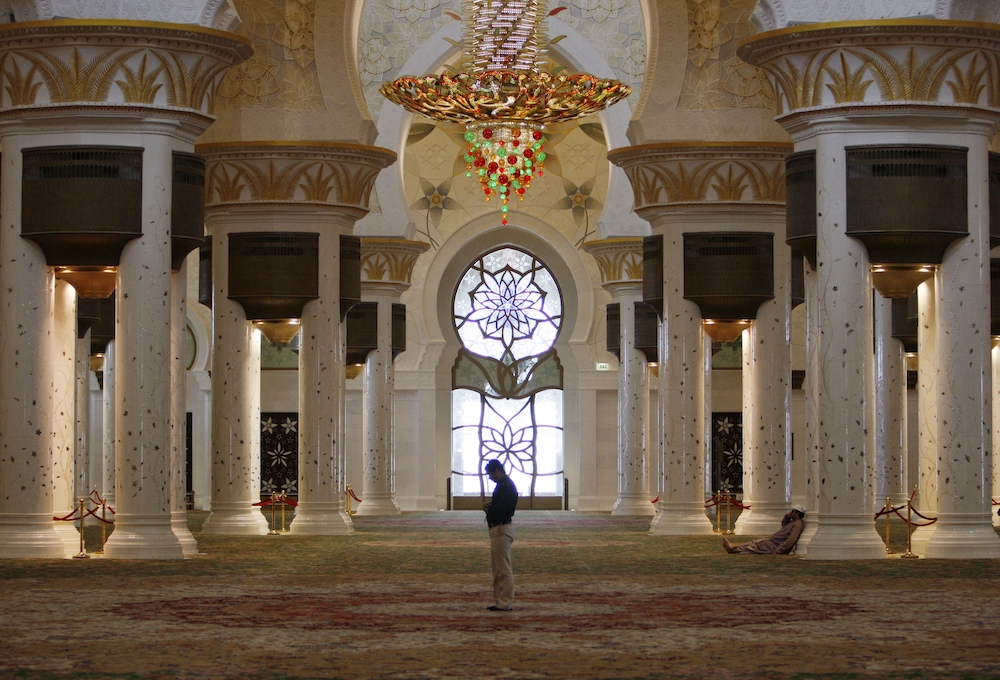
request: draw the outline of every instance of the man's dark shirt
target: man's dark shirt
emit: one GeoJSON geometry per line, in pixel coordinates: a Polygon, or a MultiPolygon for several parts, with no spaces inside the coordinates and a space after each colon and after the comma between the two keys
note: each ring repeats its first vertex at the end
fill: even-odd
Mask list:
{"type": "Polygon", "coordinates": [[[510,523],[515,510],[518,496],[516,488],[509,476],[504,476],[496,485],[487,514],[487,523],[489,527],[510,523]]]}

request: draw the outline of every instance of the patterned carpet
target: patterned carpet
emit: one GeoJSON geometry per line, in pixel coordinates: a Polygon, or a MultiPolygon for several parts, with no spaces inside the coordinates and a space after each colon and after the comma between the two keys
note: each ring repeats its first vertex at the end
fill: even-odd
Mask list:
{"type": "MultiPolygon", "coordinates": [[[[793,557],[725,555],[717,538],[648,537],[646,520],[588,513],[519,512],[514,547],[517,599],[512,613],[490,613],[488,539],[479,512],[409,514],[394,518],[356,518],[356,536],[339,538],[228,538],[199,535],[205,513],[190,513],[189,522],[205,555],[178,562],[128,562],[104,560],[0,561],[3,644],[0,678],[99,679],[236,678],[282,680],[313,678],[654,678],[669,679],[1000,678],[1000,563],[991,561],[886,560],[866,562],[809,562],[793,557]]],[[[98,548],[99,532],[88,529],[88,548],[98,548]]],[[[894,525],[892,538],[905,540],[905,531],[894,525]]]]}

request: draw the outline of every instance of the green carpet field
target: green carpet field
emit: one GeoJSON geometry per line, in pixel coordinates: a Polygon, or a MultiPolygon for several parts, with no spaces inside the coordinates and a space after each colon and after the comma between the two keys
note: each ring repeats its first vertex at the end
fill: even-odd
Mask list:
{"type": "MultiPolygon", "coordinates": [[[[0,560],[0,611],[4,611],[4,654],[0,656],[0,678],[113,678],[117,679],[216,678],[280,679],[329,678],[753,678],[781,680],[804,678],[1000,678],[1000,560],[928,560],[812,561],[793,556],[732,556],[721,550],[721,537],[664,537],[648,535],[648,520],[595,513],[519,511],[513,552],[517,594],[513,612],[490,613],[489,543],[481,512],[410,513],[390,518],[354,517],[355,535],[339,537],[225,537],[200,534],[207,513],[188,513],[202,555],[179,561],[57,560],[0,560]]],[[[895,551],[905,551],[905,526],[896,521],[891,530],[895,551]]],[[[100,548],[100,528],[87,526],[87,551],[100,548]]]]}

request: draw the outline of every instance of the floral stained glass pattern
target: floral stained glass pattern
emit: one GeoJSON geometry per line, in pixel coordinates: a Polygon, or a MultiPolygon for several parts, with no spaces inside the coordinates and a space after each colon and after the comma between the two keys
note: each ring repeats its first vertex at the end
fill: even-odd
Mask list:
{"type": "Polygon", "coordinates": [[[512,248],[503,248],[478,259],[467,271],[459,284],[454,303],[455,326],[463,345],[453,373],[453,495],[485,495],[486,483],[482,472],[486,460],[500,459],[523,495],[562,495],[562,369],[553,347],[562,323],[562,300],[554,278],[539,260],[528,254],[512,248]]]}
{"type": "Polygon", "coordinates": [[[742,494],[743,470],[743,435],[742,412],[714,412],[712,419],[712,489],[742,494]]]}
{"type": "Polygon", "coordinates": [[[261,413],[261,495],[269,497],[272,492],[285,492],[289,495],[297,496],[298,450],[298,414],[294,412],[261,413]]]}

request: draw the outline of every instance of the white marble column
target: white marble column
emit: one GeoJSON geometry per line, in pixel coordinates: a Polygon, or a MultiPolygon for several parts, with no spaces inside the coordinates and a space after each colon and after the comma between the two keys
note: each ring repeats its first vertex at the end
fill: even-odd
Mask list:
{"type": "Polygon", "coordinates": [[[705,512],[705,402],[704,339],[700,311],[695,303],[683,298],[683,235],[679,228],[658,229],[663,236],[664,295],[659,354],[659,388],[663,429],[663,475],[659,482],[658,512],[651,521],[650,533],[656,535],[704,535],[715,533],[712,524],[705,512]]]}
{"type": "Polygon", "coordinates": [[[796,555],[807,555],[809,545],[818,528],[818,497],[819,451],[817,441],[817,417],[819,405],[818,379],[819,369],[818,314],[813,312],[819,304],[819,287],[817,273],[806,260],[805,264],[804,283],[807,310],[806,319],[806,366],[803,386],[805,393],[805,427],[803,447],[805,482],[805,525],[796,547],[796,555]]]}
{"type": "Polygon", "coordinates": [[[743,332],[743,490],[743,501],[750,509],[741,513],[734,527],[737,534],[770,534],[781,527],[781,520],[791,507],[791,351],[790,295],[791,275],[791,250],[783,241],[784,225],[775,224],[774,243],[774,298],[763,303],[750,327],[743,332]]]}
{"type": "Polygon", "coordinates": [[[872,393],[871,363],[873,354],[870,267],[864,245],[846,235],[846,154],[842,135],[820,135],[815,136],[816,165],[817,203],[817,274],[820,293],[817,299],[817,421],[816,445],[819,451],[817,487],[818,527],[808,546],[807,559],[873,559],[885,556],[884,545],[874,527],[874,429],[867,395],[872,393]]]}
{"type": "Polygon", "coordinates": [[[875,351],[873,364],[875,433],[875,505],[880,508],[888,497],[895,506],[905,501],[908,495],[906,469],[906,367],[902,342],[892,336],[892,300],[884,298],[874,290],[875,351]]]}
{"type": "Polygon", "coordinates": [[[649,416],[649,381],[650,375],[645,354],[636,348],[635,308],[637,302],[642,302],[641,282],[633,283],[606,283],[604,287],[612,292],[612,300],[620,305],[618,393],[618,497],[612,509],[612,515],[654,516],[656,509],[650,501],[647,444],[646,433],[649,416]]]}
{"type": "Polygon", "coordinates": [[[241,304],[228,298],[229,266],[229,235],[232,230],[229,224],[219,224],[208,220],[213,249],[212,256],[213,278],[213,332],[211,421],[212,483],[211,514],[202,528],[205,534],[250,535],[263,535],[267,533],[266,519],[258,508],[252,506],[260,499],[259,468],[260,405],[259,396],[260,335],[251,325],[241,304]],[[255,484],[253,471],[256,462],[258,477],[255,484]]]}
{"type": "Polygon", "coordinates": [[[0,172],[0,212],[4,217],[5,228],[0,231],[0,252],[4,253],[0,271],[0,310],[0,384],[4,392],[4,402],[0,412],[0,430],[3,434],[4,455],[0,456],[0,558],[51,558],[64,556],[64,545],[53,525],[53,403],[52,386],[55,375],[52,359],[55,349],[52,331],[54,296],[54,277],[39,246],[20,237],[21,205],[22,150],[23,138],[8,136],[0,138],[2,165],[0,172]]]}
{"type": "Polygon", "coordinates": [[[937,301],[938,411],[937,527],[927,542],[926,557],[959,559],[1000,558],[1000,538],[992,528],[991,513],[992,457],[991,453],[992,435],[990,336],[990,291],[988,150],[996,128],[991,125],[988,135],[969,135],[959,142],[968,148],[968,193],[969,236],[949,246],[935,276],[937,301]]]}
{"type": "Polygon", "coordinates": [[[170,351],[171,412],[170,425],[170,503],[172,531],[180,542],[184,556],[198,555],[198,546],[187,524],[186,499],[186,361],[186,323],[187,267],[186,261],[179,271],[171,273],[171,311],[170,330],[171,336],[170,351]]]}
{"type": "Polygon", "coordinates": [[[394,360],[392,348],[392,305],[400,302],[401,296],[410,286],[413,268],[419,255],[431,248],[428,243],[398,239],[370,237],[362,239],[362,300],[378,303],[378,349],[367,356],[364,370],[363,417],[364,439],[364,477],[362,502],[358,508],[358,515],[391,515],[400,513],[396,495],[395,378],[394,360]]]}
{"type": "Polygon", "coordinates": [[[375,301],[377,305],[377,324],[378,348],[369,353],[365,361],[363,381],[364,479],[362,499],[357,511],[359,515],[390,515],[399,514],[400,510],[395,498],[395,449],[394,426],[395,376],[391,344],[392,324],[392,304],[399,301],[399,292],[393,289],[369,292],[371,284],[363,285],[363,298],[367,301],[375,301]]]}
{"type": "MultiPolygon", "coordinates": [[[[69,283],[56,279],[55,284],[53,332],[54,351],[52,356],[53,374],[52,394],[53,402],[53,461],[52,472],[53,510],[55,516],[62,517],[72,513],[78,506],[75,484],[76,471],[75,466],[76,355],[76,291],[69,283]]],[[[74,522],[54,521],[55,528],[65,546],[67,556],[79,553],[79,533],[74,522]]]]}
{"type": "MultiPolygon", "coordinates": [[[[918,353],[919,465],[919,478],[911,483],[909,491],[918,488],[913,500],[913,507],[929,518],[937,517],[938,417],[938,394],[937,311],[936,276],[918,286],[918,353]]],[[[921,555],[925,554],[927,542],[937,528],[936,523],[916,528],[912,535],[912,551],[921,555]]],[[[916,522],[926,522],[918,517],[916,522]]]]}
{"type": "Polygon", "coordinates": [[[90,359],[91,334],[89,328],[84,336],[76,339],[75,383],[76,388],[75,439],[75,496],[80,497],[89,495],[94,487],[91,465],[91,382],[90,359]]]}
{"type": "MultiPolygon", "coordinates": [[[[992,439],[994,457],[992,467],[992,500],[1000,503],[1000,465],[996,458],[996,452],[1000,451],[1000,345],[991,349],[992,379],[993,398],[992,403],[992,422],[993,426],[992,439]]],[[[994,526],[1000,526],[1000,506],[991,504],[991,520],[994,526]]]]}
{"type": "Polygon", "coordinates": [[[143,235],[127,244],[121,255],[116,292],[116,502],[115,529],[105,546],[105,557],[111,559],[178,559],[182,557],[181,545],[171,528],[170,490],[171,422],[171,289],[170,198],[172,189],[172,143],[170,137],[146,135],[144,140],[142,184],[143,235]]]}
{"type": "Polygon", "coordinates": [[[111,507],[116,507],[115,480],[115,452],[116,448],[115,405],[115,377],[116,341],[108,341],[105,353],[103,375],[103,420],[102,425],[103,435],[102,439],[103,443],[102,452],[103,461],[102,468],[102,496],[111,507]]]}
{"type": "Polygon", "coordinates": [[[319,261],[325,265],[320,268],[319,285],[319,299],[308,302],[303,309],[299,359],[299,502],[297,514],[290,528],[290,533],[298,535],[348,535],[354,532],[353,523],[344,506],[344,446],[342,418],[345,375],[345,346],[340,313],[340,234],[349,233],[353,222],[332,216],[331,222],[319,233],[319,261]]]}

